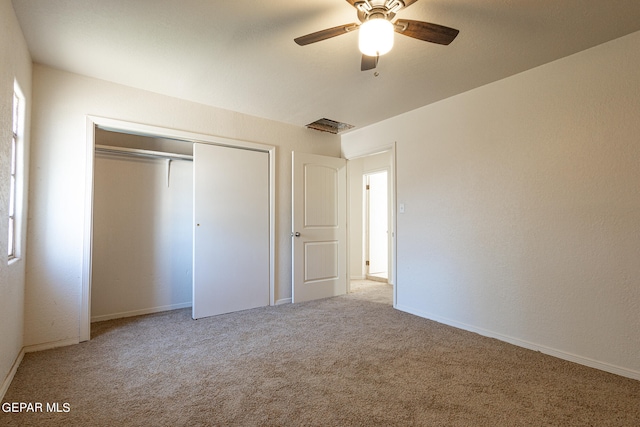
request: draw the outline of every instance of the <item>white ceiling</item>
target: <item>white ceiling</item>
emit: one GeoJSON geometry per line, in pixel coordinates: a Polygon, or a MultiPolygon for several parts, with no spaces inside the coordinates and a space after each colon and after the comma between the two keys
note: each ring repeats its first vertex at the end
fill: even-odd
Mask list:
{"type": "Polygon", "coordinates": [[[396,18],[421,20],[459,29],[460,33],[450,46],[436,45],[396,34],[394,50],[380,59],[377,78],[373,71],[361,72],[356,31],[300,48],[292,41],[296,37],[337,25],[358,22],[355,10],[346,0],[12,0],[34,61],[51,67],[239,112],[301,126],[324,117],[362,127],[506,77],[639,30],[640,26],[640,0],[422,0],[399,12],[396,18]]]}

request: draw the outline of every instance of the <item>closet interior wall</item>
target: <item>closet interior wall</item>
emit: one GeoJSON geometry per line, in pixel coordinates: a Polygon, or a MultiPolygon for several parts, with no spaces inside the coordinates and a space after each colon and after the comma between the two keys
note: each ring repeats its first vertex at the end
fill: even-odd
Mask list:
{"type": "MultiPolygon", "coordinates": [[[[122,153],[112,153],[96,150],[94,176],[93,255],[91,294],[91,320],[96,321],[188,307],[192,306],[193,180],[193,163],[187,159],[173,159],[122,153]]],[[[187,156],[192,154],[192,144],[187,142],[125,134],[96,129],[96,146],[124,147],[129,149],[176,153],[187,156]]]]}

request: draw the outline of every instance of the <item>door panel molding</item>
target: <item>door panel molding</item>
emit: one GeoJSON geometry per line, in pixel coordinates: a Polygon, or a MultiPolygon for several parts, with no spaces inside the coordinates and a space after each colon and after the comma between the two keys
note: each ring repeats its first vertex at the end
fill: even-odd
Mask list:
{"type": "Polygon", "coordinates": [[[305,264],[304,269],[304,283],[308,284],[314,281],[327,280],[337,280],[339,277],[338,264],[339,266],[339,243],[336,239],[332,241],[319,242],[308,242],[304,243],[305,264]],[[320,258],[331,262],[321,263],[310,263],[309,260],[317,260],[320,258]]]}

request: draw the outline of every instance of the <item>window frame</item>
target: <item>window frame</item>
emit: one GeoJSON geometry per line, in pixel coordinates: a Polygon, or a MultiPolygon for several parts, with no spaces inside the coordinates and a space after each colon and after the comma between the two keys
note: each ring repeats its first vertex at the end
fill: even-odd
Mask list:
{"type": "Polygon", "coordinates": [[[20,220],[19,216],[21,211],[20,204],[22,199],[19,187],[22,181],[22,169],[20,164],[21,156],[21,147],[24,130],[24,107],[25,99],[16,81],[14,84],[12,107],[12,132],[10,152],[9,190],[8,231],[8,263],[20,257],[20,232],[19,228],[20,220]]]}

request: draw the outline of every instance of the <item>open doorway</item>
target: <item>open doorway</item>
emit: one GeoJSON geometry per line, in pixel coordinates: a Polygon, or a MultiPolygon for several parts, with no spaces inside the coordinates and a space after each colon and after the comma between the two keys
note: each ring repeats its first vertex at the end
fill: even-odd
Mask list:
{"type": "Polygon", "coordinates": [[[368,286],[389,286],[389,292],[393,293],[393,300],[395,304],[394,221],[394,148],[390,147],[382,152],[350,158],[348,163],[349,191],[349,249],[350,293],[368,286]]]}

